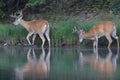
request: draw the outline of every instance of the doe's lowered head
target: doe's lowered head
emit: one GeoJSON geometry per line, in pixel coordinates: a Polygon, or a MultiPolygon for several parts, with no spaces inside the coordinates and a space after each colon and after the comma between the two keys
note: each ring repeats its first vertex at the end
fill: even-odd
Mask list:
{"type": "Polygon", "coordinates": [[[78,29],[75,27],[74,26],[72,34],[73,33],[77,33],[79,37],[79,42],[81,43],[83,40],[83,34],[86,32],[82,29],[78,29]]]}

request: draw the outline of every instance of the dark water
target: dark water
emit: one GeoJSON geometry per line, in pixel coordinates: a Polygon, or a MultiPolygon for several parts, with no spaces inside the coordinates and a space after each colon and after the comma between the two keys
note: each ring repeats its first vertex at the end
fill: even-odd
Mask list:
{"type": "Polygon", "coordinates": [[[120,80],[120,64],[119,53],[116,48],[106,49],[108,48],[99,48],[98,50],[94,50],[94,52],[92,48],[81,48],[81,49],[77,47],[62,47],[47,49],[49,48],[40,49],[42,48],[24,47],[1,47],[0,50],[0,80],[120,80]]]}

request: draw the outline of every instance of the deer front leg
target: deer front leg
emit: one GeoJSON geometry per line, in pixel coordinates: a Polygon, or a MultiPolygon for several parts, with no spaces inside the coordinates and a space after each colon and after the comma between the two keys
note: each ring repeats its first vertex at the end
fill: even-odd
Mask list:
{"type": "Polygon", "coordinates": [[[96,41],[94,39],[93,46],[93,50],[97,49],[96,48],[96,41]]]}
{"type": "Polygon", "coordinates": [[[33,32],[29,32],[26,38],[30,46],[31,44],[31,43],[29,39],[30,36],[32,36],[33,32]]]}
{"type": "Polygon", "coordinates": [[[96,49],[98,49],[98,38],[96,36],[96,49]]]}
{"type": "Polygon", "coordinates": [[[98,39],[99,38],[95,37],[93,45],[93,48],[96,49],[98,48],[98,39]]]}
{"type": "Polygon", "coordinates": [[[31,43],[29,39],[29,38],[33,33],[34,32],[29,32],[26,38],[30,46],[31,44],[31,43]]]}
{"type": "Polygon", "coordinates": [[[32,45],[34,45],[35,37],[36,39],[36,34],[34,34],[33,37],[32,41],[32,45]]]}

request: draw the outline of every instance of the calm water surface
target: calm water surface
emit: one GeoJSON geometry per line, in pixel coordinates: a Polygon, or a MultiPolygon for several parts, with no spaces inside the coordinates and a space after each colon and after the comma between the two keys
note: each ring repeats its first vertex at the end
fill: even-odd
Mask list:
{"type": "Polygon", "coordinates": [[[120,58],[119,53],[116,48],[106,49],[108,48],[99,48],[98,50],[94,50],[91,48],[81,48],[81,49],[78,47],[56,47],[58,48],[53,47],[49,49],[47,48],[43,48],[23,47],[0,47],[0,80],[120,80],[120,58]]]}

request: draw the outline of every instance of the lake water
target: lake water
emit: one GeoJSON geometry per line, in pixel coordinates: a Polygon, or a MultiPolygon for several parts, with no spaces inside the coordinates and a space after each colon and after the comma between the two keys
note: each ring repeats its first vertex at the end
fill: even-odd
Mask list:
{"type": "Polygon", "coordinates": [[[7,46],[9,47],[0,47],[0,80],[120,80],[120,57],[119,53],[116,48],[106,49],[108,48],[100,48],[97,50],[93,50],[92,48],[88,48],[70,47],[51,47],[50,49],[46,48],[30,47],[11,47],[7,46]]]}

